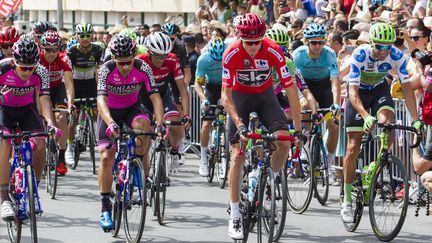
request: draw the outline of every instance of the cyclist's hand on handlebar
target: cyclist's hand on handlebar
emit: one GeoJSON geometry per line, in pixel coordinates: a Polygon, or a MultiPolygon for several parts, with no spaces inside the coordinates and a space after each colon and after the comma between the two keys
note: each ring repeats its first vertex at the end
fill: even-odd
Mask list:
{"type": "Polygon", "coordinates": [[[422,134],[422,133],[424,130],[424,123],[420,120],[416,120],[418,121],[413,122],[411,126],[417,130],[417,133],[422,134]]]}
{"type": "Polygon", "coordinates": [[[48,125],[47,127],[48,133],[55,135],[57,138],[61,138],[62,137],[62,133],[61,129],[60,129],[53,125],[48,125]]]}
{"type": "Polygon", "coordinates": [[[189,115],[185,114],[182,119],[182,123],[183,122],[186,129],[189,129],[191,125],[191,120],[189,115]]]}
{"type": "Polygon", "coordinates": [[[111,121],[108,126],[105,132],[106,134],[109,138],[118,137],[119,135],[119,127],[116,122],[112,121],[111,121]]]}
{"type": "Polygon", "coordinates": [[[339,104],[335,104],[337,103],[333,104],[330,106],[330,109],[335,117],[339,115],[341,109],[340,108],[339,104]]]}
{"type": "Polygon", "coordinates": [[[375,124],[377,123],[377,119],[374,117],[370,115],[369,115],[365,118],[363,128],[363,132],[367,133],[371,133],[374,128],[375,124]]]}
{"type": "Polygon", "coordinates": [[[241,124],[238,128],[236,134],[238,137],[239,135],[240,140],[246,141],[247,139],[247,131],[248,133],[246,126],[243,124],[241,124]]]}
{"type": "Polygon", "coordinates": [[[156,128],[156,133],[158,133],[158,137],[161,138],[166,134],[166,127],[165,129],[164,125],[158,125],[156,128]]]}
{"type": "Polygon", "coordinates": [[[319,113],[314,113],[316,114],[312,114],[312,119],[315,124],[320,124],[324,119],[323,115],[319,113]]]}

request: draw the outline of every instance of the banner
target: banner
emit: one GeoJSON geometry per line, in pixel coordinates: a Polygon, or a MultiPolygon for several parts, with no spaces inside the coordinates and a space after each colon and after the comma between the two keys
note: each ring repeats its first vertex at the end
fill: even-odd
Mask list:
{"type": "Polygon", "coordinates": [[[22,0],[0,0],[0,16],[5,16],[7,17],[17,10],[22,2],[22,0]]]}

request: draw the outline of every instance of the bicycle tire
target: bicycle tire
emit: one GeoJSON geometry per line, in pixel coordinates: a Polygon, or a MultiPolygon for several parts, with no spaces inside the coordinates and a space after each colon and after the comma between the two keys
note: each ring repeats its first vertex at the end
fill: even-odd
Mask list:
{"type": "Polygon", "coordinates": [[[271,168],[266,168],[266,171],[261,173],[259,180],[259,184],[257,185],[258,191],[257,224],[257,243],[268,242],[273,242],[274,222],[274,216],[275,218],[274,211],[272,205],[274,205],[275,196],[274,185],[274,179],[273,172],[271,168]],[[270,206],[267,210],[264,206],[264,201],[270,198],[270,206]],[[267,241],[263,240],[263,236],[265,235],[264,231],[266,231],[267,241]],[[269,189],[268,186],[270,186],[270,195],[267,194],[269,189]]]}
{"type": "Polygon", "coordinates": [[[208,183],[212,183],[213,181],[214,176],[215,172],[215,165],[217,162],[217,155],[214,150],[210,149],[211,150],[207,152],[208,163],[208,167],[209,175],[208,174],[207,179],[208,183]]]}
{"type": "Polygon", "coordinates": [[[121,193],[123,193],[119,190],[121,190],[118,177],[118,165],[116,169],[113,173],[113,181],[110,195],[110,199],[112,207],[112,218],[114,227],[110,232],[112,237],[117,237],[120,229],[121,227],[122,213],[121,193]]]}
{"type": "Polygon", "coordinates": [[[302,151],[297,158],[293,158],[291,162],[291,167],[288,169],[288,165],[284,166],[284,170],[283,170],[286,183],[287,197],[287,201],[292,211],[297,214],[301,214],[306,211],[312,199],[314,178],[312,175],[312,169],[313,167],[309,152],[305,146],[303,146],[302,151]],[[297,176],[295,172],[296,168],[296,163],[301,170],[301,177],[297,176]],[[302,154],[306,156],[302,159],[302,154]]]}
{"type": "Polygon", "coordinates": [[[286,192],[287,192],[286,186],[287,186],[285,179],[286,179],[282,170],[278,173],[277,179],[276,177],[275,180],[275,202],[276,208],[280,208],[281,210],[282,211],[275,210],[275,225],[276,225],[277,222],[277,229],[276,226],[275,226],[275,230],[273,236],[273,241],[275,242],[279,241],[279,240],[283,233],[285,225],[287,209],[287,196],[286,192]]]}
{"type": "Polygon", "coordinates": [[[88,143],[90,155],[90,157],[92,164],[92,170],[94,175],[96,175],[96,168],[95,149],[95,136],[94,125],[93,121],[89,112],[87,112],[87,116],[88,132],[87,130],[88,138],[88,143]]]}
{"type": "MultiPolygon", "coordinates": [[[[155,195],[156,183],[155,183],[157,178],[156,163],[157,165],[156,160],[157,156],[156,156],[158,152],[156,152],[154,146],[152,146],[152,153],[150,161],[150,163],[152,170],[152,182],[150,190],[150,197],[148,201],[149,201],[151,208],[152,206],[153,216],[156,216],[155,199],[155,195]]],[[[155,145],[155,143],[151,144],[154,145],[155,145]]]]}
{"type": "Polygon", "coordinates": [[[144,168],[141,161],[137,158],[129,159],[129,174],[125,181],[126,181],[123,192],[123,214],[124,226],[126,238],[128,242],[140,242],[144,229],[145,225],[146,213],[146,201],[147,189],[145,183],[145,179],[144,168]],[[141,208],[141,210],[138,214],[138,225],[136,229],[132,226],[136,224],[136,222],[130,224],[130,220],[136,212],[132,212],[134,208],[141,208]],[[132,214],[129,216],[129,212],[132,214]]]}
{"type": "Polygon", "coordinates": [[[28,202],[29,214],[28,218],[30,223],[31,237],[31,242],[33,243],[38,243],[37,232],[36,210],[36,205],[35,194],[36,186],[33,175],[34,173],[32,168],[31,165],[26,165],[25,168],[25,175],[27,183],[27,198],[28,202]]]}
{"type": "Polygon", "coordinates": [[[218,134],[220,134],[219,143],[219,148],[217,149],[218,153],[218,158],[216,169],[217,173],[216,174],[218,182],[220,188],[223,189],[225,188],[228,177],[229,164],[230,158],[229,147],[229,143],[227,133],[224,128],[222,131],[218,134]],[[223,144],[222,146],[220,145],[223,144]]]}
{"type": "Polygon", "coordinates": [[[58,180],[58,176],[57,169],[59,161],[59,159],[57,153],[55,141],[51,139],[48,139],[47,143],[47,147],[46,174],[46,182],[47,190],[51,197],[51,199],[54,199],[56,195],[58,180]],[[55,149],[55,151],[51,150],[55,149]]]}
{"type": "Polygon", "coordinates": [[[159,152],[159,161],[157,169],[157,176],[155,182],[155,209],[158,222],[161,225],[163,225],[165,211],[166,195],[166,170],[166,150],[163,149],[163,150],[159,152]]]}
{"type": "MultiPolygon", "coordinates": [[[[363,190],[361,182],[361,175],[358,180],[353,183],[351,196],[353,200],[353,205],[352,203],[353,208],[354,216],[353,214],[354,219],[354,223],[347,223],[342,220],[342,222],[346,231],[350,232],[354,232],[358,227],[361,221],[364,209],[364,197],[363,190]]],[[[341,195],[340,200],[341,198],[340,203],[342,204],[344,200],[344,184],[343,177],[341,178],[340,191],[341,195]]]]}
{"type": "Polygon", "coordinates": [[[322,153],[323,146],[322,141],[319,136],[321,135],[314,134],[311,139],[311,155],[314,168],[314,182],[313,186],[314,188],[314,192],[316,196],[318,201],[321,205],[325,205],[327,201],[329,192],[329,176],[327,172],[327,167],[325,159],[322,153]]]}
{"type": "MultiPolygon", "coordinates": [[[[13,221],[7,222],[6,221],[7,226],[8,236],[11,243],[19,243],[21,240],[21,236],[23,220],[18,217],[18,201],[17,196],[15,192],[15,185],[12,184],[10,179],[9,181],[9,198],[11,201],[14,208],[14,213],[15,211],[16,215],[13,221]]],[[[15,176],[14,172],[11,176],[15,176]]]]}
{"type": "MultiPolygon", "coordinates": [[[[373,177],[370,190],[369,207],[370,222],[375,236],[381,241],[391,241],[398,235],[404,223],[408,207],[409,197],[409,186],[406,172],[402,162],[399,158],[389,155],[388,165],[386,166],[385,170],[389,169],[389,182],[386,181],[383,168],[379,165],[378,167],[373,177]],[[387,233],[382,230],[379,224],[379,217],[384,214],[376,212],[375,207],[384,197],[383,204],[387,201],[391,204],[385,208],[393,207],[394,210],[390,210],[386,209],[386,211],[391,211],[393,215],[397,214],[395,210],[399,208],[402,203],[402,210],[401,208],[399,219],[389,220],[385,219],[384,222],[398,222],[392,228],[392,230],[387,233]],[[395,194],[396,185],[400,182],[401,179],[404,186],[404,196],[399,201],[395,194]],[[390,193],[390,194],[383,197],[383,193],[390,193]],[[374,199],[379,195],[378,201],[374,199]],[[400,175],[400,178],[397,178],[396,175],[400,175]],[[394,172],[397,168],[399,172],[394,172]]],[[[390,229],[390,227],[384,226],[384,229],[390,229]]],[[[384,155],[381,160],[385,157],[384,155]]],[[[380,165],[382,165],[381,161],[380,165]]]]}

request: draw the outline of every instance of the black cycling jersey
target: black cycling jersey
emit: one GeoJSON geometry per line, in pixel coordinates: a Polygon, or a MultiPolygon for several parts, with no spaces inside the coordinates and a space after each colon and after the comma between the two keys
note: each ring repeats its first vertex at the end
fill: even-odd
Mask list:
{"type": "Polygon", "coordinates": [[[72,47],[68,50],[67,54],[72,63],[73,71],[73,80],[95,80],[96,66],[103,63],[103,55],[104,49],[100,46],[92,43],[90,51],[85,53],[80,50],[80,46],[79,44],[72,47]]]}

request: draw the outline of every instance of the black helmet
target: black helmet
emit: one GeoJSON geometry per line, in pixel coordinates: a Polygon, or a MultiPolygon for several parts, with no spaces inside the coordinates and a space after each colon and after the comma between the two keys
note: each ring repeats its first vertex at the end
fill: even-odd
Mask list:
{"type": "Polygon", "coordinates": [[[109,47],[112,54],[116,57],[127,57],[135,54],[136,46],[135,41],[127,35],[117,34],[112,39],[109,44],[109,47]]]}
{"type": "Polygon", "coordinates": [[[32,29],[32,31],[36,34],[43,34],[47,31],[53,29],[53,27],[49,22],[45,21],[37,21],[33,24],[32,29]]]}
{"type": "Polygon", "coordinates": [[[31,38],[23,36],[16,43],[15,42],[12,49],[14,60],[15,58],[16,63],[20,63],[30,65],[34,65],[38,63],[40,59],[39,50],[38,46],[35,41],[31,38]]]}

